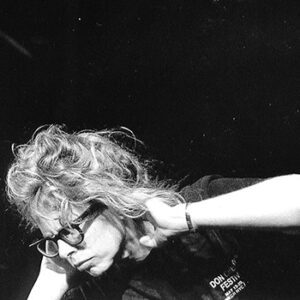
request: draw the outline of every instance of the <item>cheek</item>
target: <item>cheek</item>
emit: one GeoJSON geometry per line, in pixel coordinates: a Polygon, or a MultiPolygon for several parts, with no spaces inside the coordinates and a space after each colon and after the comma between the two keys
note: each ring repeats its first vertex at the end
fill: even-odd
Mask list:
{"type": "Polygon", "coordinates": [[[95,220],[88,229],[85,234],[85,243],[86,249],[91,250],[96,257],[106,258],[107,259],[112,258],[116,255],[120,248],[122,243],[123,237],[122,233],[116,227],[109,223],[105,221],[101,220],[95,220]]]}
{"type": "MultiPolygon", "coordinates": [[[[91,259],[88,266],[85,271],[94,277],[99,276],[109,269],[113,264],[117,255],[120,251],[120,248],[122,243],[123,237],[119,230],[115,229],[114,227],[102,226],[94,226],[90,227],[87,233],[85,241],[84,250],[82,253],[86,257],[90,257],[91,259]]],[[[94,225],[100,225],[99,223],[94,225]]]]}

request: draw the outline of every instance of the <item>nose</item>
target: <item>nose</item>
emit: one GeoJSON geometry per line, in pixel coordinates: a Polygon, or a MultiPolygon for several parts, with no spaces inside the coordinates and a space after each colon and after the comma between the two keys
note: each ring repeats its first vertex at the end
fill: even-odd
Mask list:
{"type": "Polygon", "coordinates": [[[73,246],[70,245],[62,240],[57,240],[59,256],[63,259],[67,259],[71,257],[69,256],[76,252],[77,249],[73,246]]]}

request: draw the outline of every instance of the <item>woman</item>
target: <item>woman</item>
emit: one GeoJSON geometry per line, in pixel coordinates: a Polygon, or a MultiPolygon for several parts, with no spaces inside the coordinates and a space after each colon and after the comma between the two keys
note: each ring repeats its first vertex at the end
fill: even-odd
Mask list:
{"type": "MultiPolygon", "coordinates": [[[[210,186],[218,185],[220,178],[205,177],[178,193],[175,188],[158,181],[149,174],[149,166],[123,145],[116,142],[118,136],[127,136],[116,131],[84,132],[68,134],[58,126],[53,125],[37,132],[29,142],[16,148],[14,161],[9,170],[7,178],[7,190],[10,201],[33,228],[38,228],[44,237],[32,243],[43,256],[40,273],[28,299],[45,299],[54,300],[63,298],[72,299],[79,297],[95,299],[238,299],[246,288],[247,281],[238,269],[238,244],[230,234],[211,229],[190,233],[186,232],[198,227],[239,226],[258,226],[295,227],[299,225],[299,203],[298,176],[288,176],[271,179],[241,190],[220,196],[212,200],[187,205],[179,203],[194,202],[219,194],[209,192],[210,186]],[[182,233],[165,244],[166,239],[178,233],[182,233]],[[164,245],[154,251],[150,251],[159,244],[164,245]]],[[[221,194],[254,184],[258,180],[247,179],[230,181],[219,193],[221,194]]]]}

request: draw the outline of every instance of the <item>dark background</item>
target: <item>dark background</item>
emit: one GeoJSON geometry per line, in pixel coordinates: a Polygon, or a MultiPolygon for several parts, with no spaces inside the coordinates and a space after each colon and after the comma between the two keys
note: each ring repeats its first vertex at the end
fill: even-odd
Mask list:
{"type": "Polygon", "coordinates": [[[227,176],[244,176],[267,177],[289,173],[299,172],[300,86],[299,56],[300,44],[300,1],[229,0],[213,0],[192,1],[174,0],[114,1],[46,0],[16,1],[0,0],[0,149],[1,187],[3,198],[1,205],[0,282],[3,286],[0,298],[23,299],[38,268],[32,251],[27,250],[23,229],[17,227],[18,218],[10,212],[4,212],[6,207],[4,192],[5,173],[11,158],[11,143],[25,143],[38,126],[53,123],[66,124],[68,130],[97,129],[124,126],[133,130],[137,137],[145,142],[147,153],[165,163],[159,165],[164,176],[176,180],[188,177],[190,181],[206,174],[218,173],[227,176]]]}

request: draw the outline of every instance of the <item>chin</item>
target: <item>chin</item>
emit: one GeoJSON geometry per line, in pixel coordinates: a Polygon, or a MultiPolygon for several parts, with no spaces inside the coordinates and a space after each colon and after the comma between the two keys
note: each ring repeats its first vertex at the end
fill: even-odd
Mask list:
{"type": "Polygon", "coordinates": [[[86,272],[90,275],[94,277],[97,277],[103,274],[105,271],[101,270],[100,271],[97,267],[93,267],[88,270],[86,272]]]}
{"type": "Polygon", "coordinates": [[[112,264],[112,261],[111,263],[103,264],[90,267],[88,270],[86,270],[87,273],[94,277],[97,277],[101,275],[106,271],[107,271],[112,264]]]}

